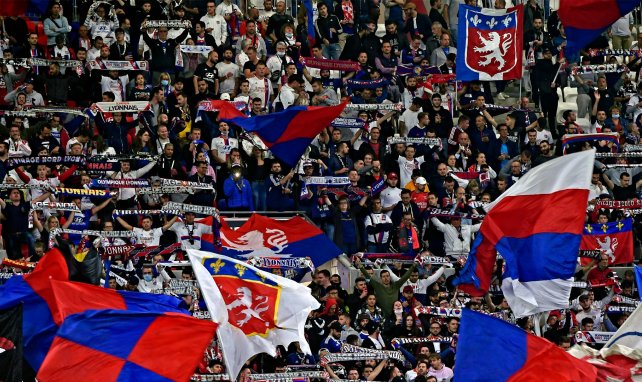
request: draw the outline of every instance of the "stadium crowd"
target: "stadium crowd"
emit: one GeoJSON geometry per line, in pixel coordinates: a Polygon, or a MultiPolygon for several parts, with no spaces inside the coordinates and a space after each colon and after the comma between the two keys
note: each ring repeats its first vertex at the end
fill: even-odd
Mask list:
{"type": "MultiPolygon", "coordinates": [[[[313,272],[310,290],[323,306],[309,317],[305,332],[314,354],[304,355],[296,343],[279,351],[277,359],[263,354],[251,359],[238,380],[252,373],[281,373],[301,365],[316,366],[334,379],[406,382],[450,381],[453,377],[459,320],[455,308],[481,309],[568,348],[575,343],[577,331],[614,331],[627,319],[630,309],[608,310],[614,306],[628,307],[639,295],[631,269],[616,280],[606,253],[577,269],[576,280],[587,283],[574,289],[568,310],[551,312],[541,323],[529,317],[516,320],[501,292],[502,260],[498,259],[491,292],[481,299],[457,292],[451,281],[465,261],[485,213],[483,207],[493,201],[531,169],[566,153],[594,148],[604,156],[596,161],[585,221],[604,224],[633,216],[635,233],[640,222],[630,210],[596,208],[596,202],[640,200],[640,158],[630,154],[639,147],[642,107],[639,57],[589,55],[586,50],[577,64],[562,58],[566,35],[555,14],[533,0],[525,2],[523,80],[458,82],[448,75],[456,73],[459,0],[310,0],[312,13],[302,4],[265,0],[262,4],[233,0],[78,1],[79,20],[71,20],[71,1],[53,2],[35,30],[20,15],[3,16],[0,34],[0,159],[2,240],[8,259],[38,262],[58,235],[67,240],[75,253],[95,240],[81,231],[132,231],[124,237],[101,237],[102,247],[138,244],[163,247],[178,242],[182,250],[201,248],[201,236],[212,232],[212,226],[198,222],[205,215],[184,210],[184,217],[154,213],[170,202],[235,211],[301,211],[347,254],[403,254],[418,261],[342,257],[342,263],[363,273],[349,282],[325,269],[313,272]],[[334,106],[349,98],[349,104],[340,117],[317,136],[294,168],[276,159],[258,137],[220,119],[217,111],[205,106],[214,100],[228,101],[249,117],[278,112],[293,106],[334,106]],[[343,353],[343,343],[378,350],[400,350],[404,358],[318,362],[328,353],[343,353]],[[168,179],[192,182],[180,192],[146,192],[168,179]],[[557,88],[577,88],[576,106],[560,100],[557,88]],[[613,64],[620,69],[604,72],[576,70],[583,65],[613,64]],[[102,179],[122,180],[125,187],[104,188],[96,182],[102,179]],[[121,101],[135,109],[124,112],[99,106],[121,101]],[[562,138],[577,134],[587,138],[568,142],[562,138]],[[136,187],[136,181],[148,179],[151,187],[136,187]],[[346,71],[339,60],[357,63],[346,71]],[[326,185],[317,181],[319,176],[332,177],[326,185]],[[307,25],[313,16],[314,39],[307,25]],[[140,110],[134,101],[150,102],[140,110]],[[189,189],[192,183],[212,187],[189,189]]],[[[168,258],[158,254],[121,283],[113,276],[107,287],[161,293],[172,278],[195,279],[189,269],[157,266],[168,258]]],[[[590,47],[640,50],[632,32],[633,16],[627,14],[590,47]]],[[[225,373],[221,361],[214,356],[199,371],[200,375],[225,373]]],[[[183,295],[186,309],[207,310],[197,292],[183,295]]],[[[506,0],[484,5],[506,9],[506,0]]],[[[6,265],[3,272],[22,272],[6,265]]]]}

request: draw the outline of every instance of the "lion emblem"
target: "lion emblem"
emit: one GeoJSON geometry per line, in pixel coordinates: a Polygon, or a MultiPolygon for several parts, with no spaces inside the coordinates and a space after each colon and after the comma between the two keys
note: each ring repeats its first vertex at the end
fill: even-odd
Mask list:
{"type": "Polygon", "coordinates": [[[508,51],[509,48],[512,43],[512,34],[504,34],[505,37],[502,43],[502,37],[499,33],[494,31],[489,33],[487,40],[478,30],[477,33],[482,43],[482,46],[473,47],[473,51],[477,53],[486,53],[479,56],[483,60],[478,61],[480,66],[488,66],[495,60],[498,64],[498,68],[499,70],[503,69],[506,63],[504,57],[508,51]]]}
{"type": "Polygon", "coordinates": [[[221,230],[221,239],[226,242],[225,246],[238,251],[251,251],[240,256],[244,258],[261,257],[289,257],[292,255],[282,253],[288,246],[288,242],[287,237],[283,231],[278,229],[273,229],[268,228],[264,231],[268,235],[267,242],[263,233],[256,230],[250,231],[239,237],[236,241],[226,238],[221,230]]]}
{"type": "Polygon", "coordinates": [[[608,236],[602,241],[598,238],[595,239],[600,248],[598,249],[607,255],[609,259],[609,263],[613,263],[615,260],[615,251],[618,245],[618,241],[617,238],[612,238],[608,236]]]}
{"type": "Polygon", "coordinates": [[[269,327],[270,323],[260,315],[269,309],[268,296],[258,296],[254,298],[250,289],[246,287],[240,287],[236,289],[235,300],[226,306],[227,310],[235,317],[235,326],[241,328],[253,318],[254,318],[266,324],[264,325],[269,327]]]}

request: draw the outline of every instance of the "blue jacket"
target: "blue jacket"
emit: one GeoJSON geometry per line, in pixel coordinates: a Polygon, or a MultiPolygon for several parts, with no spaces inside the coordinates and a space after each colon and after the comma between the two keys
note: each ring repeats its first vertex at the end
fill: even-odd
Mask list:
{"type": "Polygon", "coordinates": [[[248,180],[242,178],[241,191],[231,174],[224,182],[224,193],[227,199],[227,203],[228,209],[241,208],[249,208],[252,212],[254,209],[254,205],[251,186],[248,180]]]}

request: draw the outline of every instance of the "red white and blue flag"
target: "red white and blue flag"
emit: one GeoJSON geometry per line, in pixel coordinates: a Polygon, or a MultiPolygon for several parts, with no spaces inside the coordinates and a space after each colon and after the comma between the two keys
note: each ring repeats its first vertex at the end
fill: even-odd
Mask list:
{"type": "Polygon", "coordinates": [[[88,310],[119,309],[134,312],[150,312],[162,314],[168,312],[188,314],[185,310],[179,308],[180,300],[171,296],[112,290],[82,283],[68,282],[68,268],[62,253],[55,247],[40,260],[32,273],[22,276],[14,276],[0,288],[0,310],[23,304],[23,334],[25,359],[35,371],[39,370],[51,346],[57,331],[67,316],[82,313],[88,310]]]}
{"type": "Polygon", "coordinates": [[[489,80],[503,80],[518,79],[522,77],[523,15],[523,5],[505,9],[491,9],[474,7],[462,4],[459,8],[458,53],[457,58],[457,71],[456,76],[458,81],[489,80]]]}
{"type": "Polygon", "coordinates": [[[278,159],[292,167],[295,166],[313,139],[335,119],[341,114],[347,104],[347,101],[335,106],[322,107],[316,106],[292,106],[280,112],[256,116],[250,118],[238,117],[229,119],[221,118],[225,122],[236,124],[246,131],[255,133],[278,159]]]}
{"type": "Polygon", "coordinates": [[[548,162],[531,170],[494,202],[485,207],[487,214],[481,226],[465,265],[455,282],[463,291],[476,295],[484,295],[489,289],[497,253],[502,254],[506,265],[502,286],[502,290],[516,316],[521,317],[540,312],[567,308],[583,230],[586,206],[593,167],[595,152],[591,150],[568,155],[548,162]]]}
{"type": "Polygon", "coordinates": [[[557,346],[545,339],[528,333],[516,326],[494,317],[464,308],[462,316],[457,349],[457,360],[454,371],[458,380],[470,382],[495,381],[493,382],[542,381],[570,382],[581,381],[596,381],[597,373],[595,367],[587,362],[573,357],[557,346]]]}
{"type": "Polygon", "coordinates": [[[253,356],[264,352],[276,357],[276,345],[288,346],[291,342],[299,341],[303,352],[310,353],[304,332],[304,326],[310,312],[320,306],[307,287],[291,280],[263,271],[244,262],[221,255],[195,250],[187,250],[189,257],[213,321],[219,324],[217,334],[221,344],[224,359],[230,375],[235,378],[246,361],[253,356]]]}
{"type": "Polygon", "coordinates": [[[579,51],[584,48],[598,37],[617,20],[630,12],[636,7],[640,5],[640,0],[565,0],[560,2],[558,13],[560,21],[564,27],[567,40],[567,45],[565,49],[566,56],[576,56],[579,51]]]}
{"type": "Polygon", "coordinates": [[[124,310],[90,310],[67,317],[58,331],[51,347],[37,375],[38,380],[55,382],[76,381],[188,381],[203,357],[204,352],[211,343],[215,334],[216,324],[211,322],[176,313],[135,312],[124,310]]]}

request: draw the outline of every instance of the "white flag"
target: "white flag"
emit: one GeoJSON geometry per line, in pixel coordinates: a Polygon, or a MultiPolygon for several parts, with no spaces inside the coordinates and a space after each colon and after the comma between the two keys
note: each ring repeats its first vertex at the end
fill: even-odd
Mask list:
{"type": "Polygon", "coordinates": [[[217,332],[228,374],[236,378],[242,366],[251,356],[264,352],[276,357],[276,345],[282,345],[286,347],[292,342],[299,341],[302,350],[307,353],[311,353],[304,335],[304,326],[310,312],[319,308],[320,304],[311,294],[307,287],[291,280],[265,272],[246,263],[218,254],[188,249],[188,254],[213,321],[219,324],[217,332]]]}
{"type": "MultiPolygon", "coordinates": [[[[630,370],[633,376],[642,374],[642,305],[639,305],[623,324],[600,351],[600,355],[609,362],[630,370]]],[[[642,377],[638,377],[640,381],[642,377]]]]}

